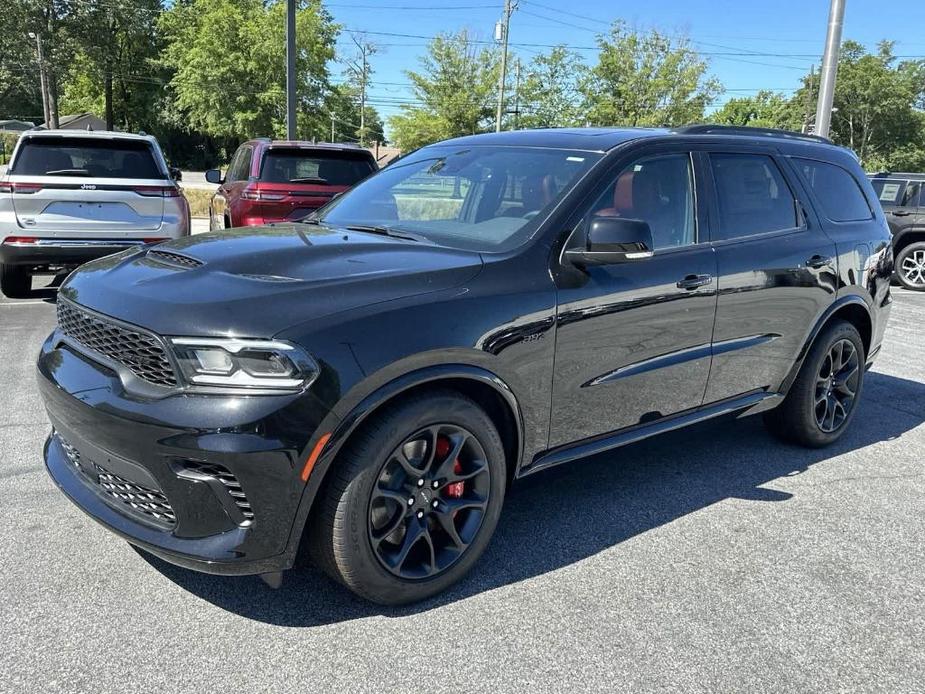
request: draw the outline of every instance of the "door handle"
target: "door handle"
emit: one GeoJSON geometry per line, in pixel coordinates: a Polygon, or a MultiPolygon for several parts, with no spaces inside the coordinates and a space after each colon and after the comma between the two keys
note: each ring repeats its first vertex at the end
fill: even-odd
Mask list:
{"type": "Polygon", "coordinates": [[[692,290],[712,283],[712,276],[708,275],[696,275],[692,274],[685,277],[677,282],[676,285],[679,289],[692,290]]]}
{"type": "Polygon", "coordinates": [[[895,210],[890,213],[895,216],[908,216],[912,214],[911,211],[907,210],[895,210]]]}
{"type": "Polygon", "coordinates": [[[808,268],[817,269],[833,265],[833,258],[819,255],[814,255],[805,262],[805,264],[808,268]]]}

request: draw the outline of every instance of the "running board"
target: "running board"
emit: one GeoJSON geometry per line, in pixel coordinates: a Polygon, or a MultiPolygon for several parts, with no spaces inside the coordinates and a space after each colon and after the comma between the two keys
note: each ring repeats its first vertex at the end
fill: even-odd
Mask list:
{"type": "Polygon", "coordinates": [[[668,417],[651,423],[638,425],[610,434],[551,450],[541,455],[519,471],[518,477],[523,477],[547,468],[600,453],[664,433],[717,417],[738,412],[740,417],[773,408],[784,397],[777,393],[769,393],[761,391],[722,401],[706,407],[668,417]]]}

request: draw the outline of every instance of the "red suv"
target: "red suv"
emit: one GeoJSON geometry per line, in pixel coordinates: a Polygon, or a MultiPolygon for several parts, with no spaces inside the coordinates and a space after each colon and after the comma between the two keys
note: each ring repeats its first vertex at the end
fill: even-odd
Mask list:
{"type": "Polygon", "coordinates": [[[375,159],[369,151],[350,144],[318,144],[296,141],[274,141],[267,138],[247,141],[237,149],[224,176],[216,169],[206,171],[206,180],[220,185],[210,203],[210,229],[260,225],[301,219],[377,170],[375,159]]]}

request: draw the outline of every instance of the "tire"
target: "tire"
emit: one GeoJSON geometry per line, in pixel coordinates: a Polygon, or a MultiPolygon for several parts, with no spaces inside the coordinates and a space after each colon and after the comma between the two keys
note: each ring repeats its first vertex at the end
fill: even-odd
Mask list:
{"type": "Polygon", "coordinates": [[[903,287],[915,291],[925,291],[925,242],[914,242],[902,248],[895,258],[895,274],[898,281],[903,287]]]}
{"type": "Polygon", "coordinates": [[[824,447],[836,441],[847,429],[855,415],[863,387],[866,357],[862,339],[854,325],[842,320],[837,320],[828,325],[816,339],[786,397],[779,406],[765,414],[765,423],[773,434],[786,441],[812,448],[824,447]]]}
{"type": "Polygon", "coordinates": [[[31,275],[27,268],[2,264],[0,264],[0,291],[9,298],[22,298],[28,295],[31,290],[31,275]]]}
{"type": "Polygon", "coordinates": [[[500,516],[507,479],[503,444],[493,422],[475,402],[455,392],[440,390],[410,398],[374,417],[352,436],[334,463],[320,495],[307,532],[309,554],[312,560],[333,578],[366,599],[386,606],[417,602],[438,593],[457,582],[473,566],[488,545],[500,516]],[[447,481],[469,475],[460,487],[447,481]],[[456,539],[449,534],[446,523],[452,524],[456,539]],[[439,489],[434,490],[432,477],[438,478],[439,489]],[[405,453],[403,463],[396,455],[399,451],[405,453]]]}

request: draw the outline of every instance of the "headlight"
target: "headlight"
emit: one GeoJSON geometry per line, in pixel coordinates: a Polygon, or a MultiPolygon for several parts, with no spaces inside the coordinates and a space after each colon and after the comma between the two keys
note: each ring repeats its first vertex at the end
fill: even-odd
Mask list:
{"type": "Polygon", "coordinates": [[[187,382],[193,385],[258,390],[264,389],[298,391],[308,386],[318,374],[318,368],[313,359],[297,346],[281,341],[256,340],[236,338],[197,338],[176,337],[169,338],[178,364],[187,382]]]}

